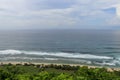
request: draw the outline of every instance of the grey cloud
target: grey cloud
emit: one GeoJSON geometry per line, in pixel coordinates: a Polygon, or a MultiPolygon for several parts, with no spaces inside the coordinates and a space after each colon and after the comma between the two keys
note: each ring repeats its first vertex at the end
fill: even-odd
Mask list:
{"type": "MultiPolygon", "coordinates": [[[[103,24],[104,25],[109,25],[108,23],[111,18],[112,20],[115,16],[115,15],[107,13],[104,11],[102,10],[110,8],[119,3],[120,3],[120,1],[116,0],[112,1],[114,0],[16,0],[11,0],[13,1],[8,4],[10,5],[6,5],[6,3],[2,4],[1,2],[0,8],[3,9],[1,8],[5,9],[3,11],[1,9],[0,13],[0,26],[3,26],[13,28],[43,28],[44,25],[44,28],[63,28],[66,26],[68,26],[70,28],[75,28],[76,26],[86,26],[99,25],[103,24]],[[2,5],[4,6],[1,6],[2,5]]],[[[117,19],[113,21],[117,21],[115,22],[119,21],[117,19]]],[[[3,0],[2,0],[3,2],[5,1],[3,0]]],[[[80,27],[82,28],[84,27],[80,27]]]]}
{"type": "Polygon", "coordinates": [[[75,5],[75,1],[71,0],[32,0],[34,1],[30,0],[32,1],[26,0],[29,1],[28,5],[27,5],[29,9],[35,10],[48,9],[62,9],[71,7],[74,3],[75,5]]]}

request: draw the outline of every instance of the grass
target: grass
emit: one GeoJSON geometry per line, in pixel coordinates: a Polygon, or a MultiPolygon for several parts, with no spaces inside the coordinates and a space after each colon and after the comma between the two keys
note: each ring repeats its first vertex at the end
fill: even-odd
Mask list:
{"type": "Polygon", "coordinates": [[[34,65],[30,64],[20,65],[5,64],[7,65],[1,65],[0,68],[0,80],[120,80],[120,71],[113,71],[111,72],[109,71],[105,68],[88,68],[88,66],[78,67],[78,66],[62,65],[52,65],[54,64],[48,65],[34,65]]]}
{"type": "Polygon", "coordinates": [[[48,73],[53,72],[57,74],[58,72],[58,74],[63,73],[71,74],[75,72],[72,70],[64,70],[52,68],[46,68],[45,71],[50,72],[48,73]]]}

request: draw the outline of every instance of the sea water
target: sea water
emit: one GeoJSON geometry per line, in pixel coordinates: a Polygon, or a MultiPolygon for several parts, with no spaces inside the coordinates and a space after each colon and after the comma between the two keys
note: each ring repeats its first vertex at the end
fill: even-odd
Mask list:
{"type": "Polygon", "coordinates": [[[89,65],[108,66],[120,66],[120,31],[116,30],[7,30],[9,31],[5,30],[4,31],[0,31],[0,61],[18,61],[23,62],[21,61],[30,62],[37,62],[56,63],[75,64],[85,64],[89,65]]]}

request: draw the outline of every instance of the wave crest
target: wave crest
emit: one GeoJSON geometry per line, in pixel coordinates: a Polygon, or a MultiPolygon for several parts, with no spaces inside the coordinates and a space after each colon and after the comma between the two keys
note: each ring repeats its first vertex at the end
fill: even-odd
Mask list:
{"type": "Polygon", "coordinates": [[[24,51],[20,50],[22,51],[18,50],[2,50],[1,52],[0,50],[0,54],[4,55],[11,54],[12,55],[23,54],[23,53],[27,55],[33,55],[46,56],[54,56],[58,57],[71,58],[77,58],[90,59],[113,59],[113,57],[106,56],[102,56],[89,54],[73,53],[59,52],[48,52],[34,51],[24,51]]]}

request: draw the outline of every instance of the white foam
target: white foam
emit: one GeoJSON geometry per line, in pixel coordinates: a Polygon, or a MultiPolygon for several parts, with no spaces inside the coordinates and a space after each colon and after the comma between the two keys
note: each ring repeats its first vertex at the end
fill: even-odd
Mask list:
{"type": "Polygon", "coordinates": [[[111,62],[107,63],[107,62],[100,63],[96,62],[95,64],[105,66],[103,65],[114,66],[117,64],[111,62]]]}
{"type": "Polygon", "coordinates": [[[29,54],[42,55],[46,55],[53,56],[62,57],[73,58],[77,58],[90,59],[114,59],[112,57],[104,56],[100,56],[88,54],[84,54],[76,53],[71,54],[73,53],[67,53],[59,52],[55,53],[49,52],[50,53],[46,52],[29,52],[29,54]]]}
{"type": "Polygon", "coordinates": [[[24,54],[22,53],[26,54],[30,55],[28,54],[32,55],[36,55],[47,56],[54,56],[59,57],[72,58],[77,58],[90,59],[113,59],[113,57],[105,56],[101,56],[88,54],[74,53],[70,53],[58,52],[54,53],[56,52],[47,52],[33,51],[26,51],[12,50],[2,50],[4,51],[0,51],[0,54],[4,54],[2,55],[7,54],[15,55],[18,54],[24,54]]]}
{"type": "Polygon", "coordinates": [[[18,59],[27,60],[40,60],[38,59],[45,60],[43,59],[48,60],[52,60],[50,61],[55,60],[59,60],[56,58],[37,58],[25,57],[8,57],[4,58],[0,58],[2,60],[14,60],[18,59]]]}
{"type": "Polygon", "coordinates": [[[56,58],[43,58],[46,60],[59,60],[56,58]]]}
{"type": "Polygon", "coordinates": [[[21,54],[21,51],[17,50],[2,50],[1,52],[0,50],[0,54],[13,54],[11,55],[17,54],[21,54]]]}

